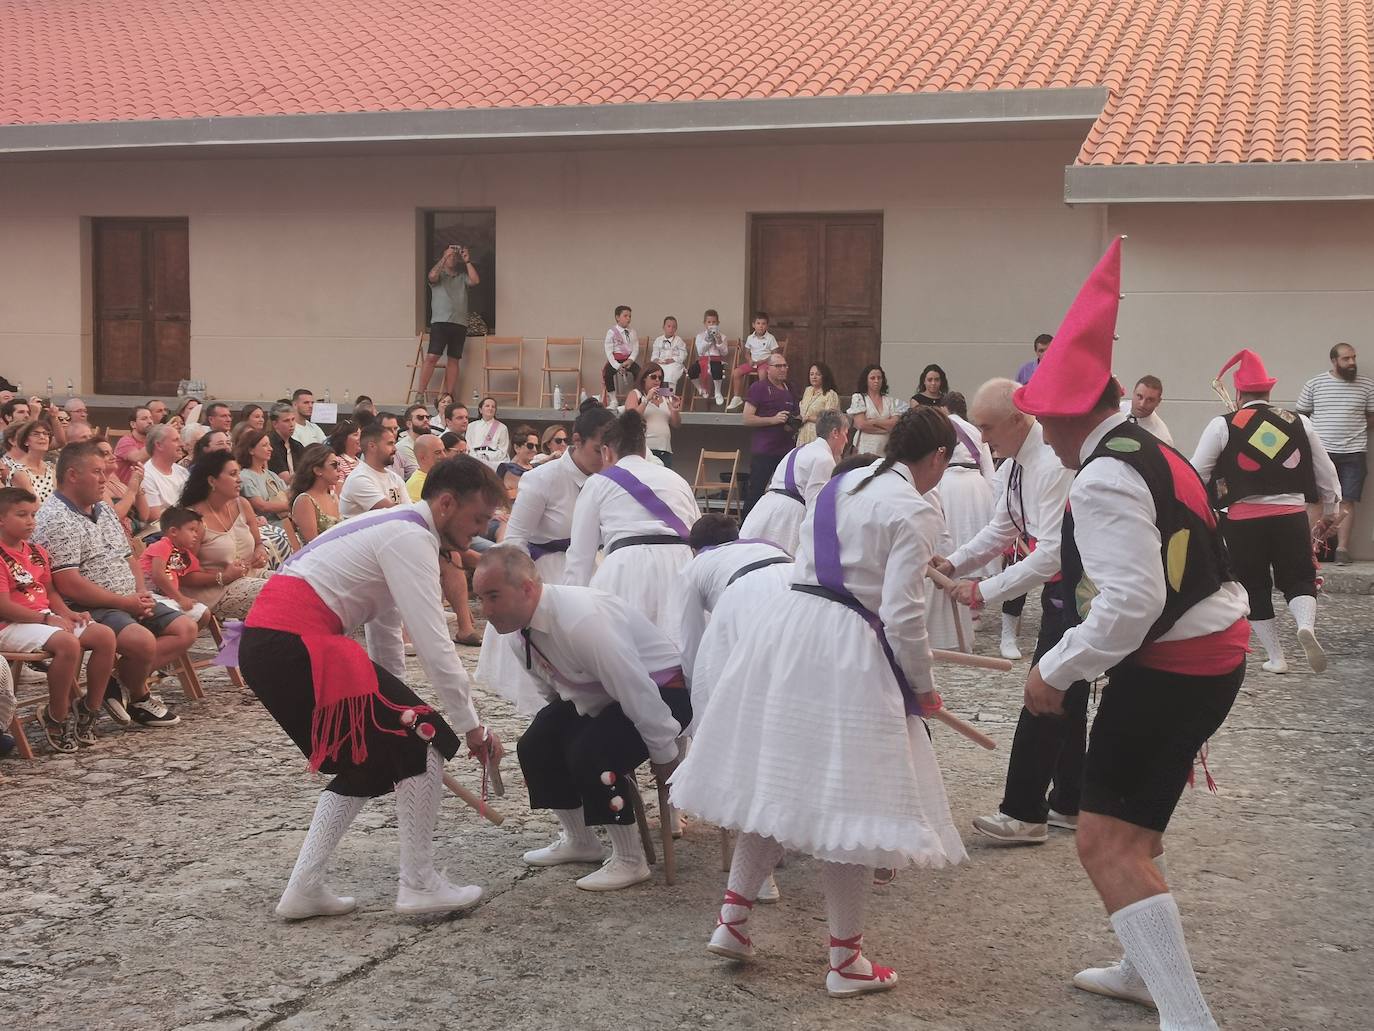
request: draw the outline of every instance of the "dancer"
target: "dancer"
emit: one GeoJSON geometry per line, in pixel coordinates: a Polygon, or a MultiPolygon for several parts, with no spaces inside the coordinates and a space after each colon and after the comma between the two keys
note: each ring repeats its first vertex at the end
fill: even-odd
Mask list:
{"type": "MultiPolygon", "coordinates": [[[[572,427],[571,443],[560,457],[540,465],[521,478],[520,489],[510,513],[503,544],[529,553],[545,582],[561,583],[572,530],[575,505],[585,482],[603,468],[602,436],[607,427],[616,421],[616,415],[595,402],[579,413],[572,427]]],[[[489,620],[484,631],[476,676],[529,716],[533,715],[547,703],[537,682],[513,656],[507,643],[489,620]]]]}
{"type": "Polygon", "coordinates": [[[634,610],[675,636],[678,623],[674,582],[678,573],[692,558],[688,544],[689,528],[701,514],[689,484],[679,474],[645,459],[645,423],[639,412],[627,411],[602,431],[606,465],[585,484],[575,508],[563,582],[570,585],[595,587],[622,598],[634,610]],[[599,567],[594,569],[597,550],[604,546],[605,556],[599,567]]]}
{"type": "Polygon", "coordinates": [[[466,674],[446,630],[440,587],[441,552],[466,548],[505,497],[493,474],[478,460],[456,456],[431,468],[420,503],[357,516],[317,537],[267,581],[243,624],[241,639],[221,652],[220,664],[238,666],[249,687],[307,757],[311,768],[335,775],[320,796],[312,823],[276,912],[286,920],[347,913],[355,908],[354,898],[333,896],[323,885],[324,870],[340,839],[367,799],[396,790],[400,846],[400,880],[395,909],[406,915],[469,909],[482,897],[480,887],[452,885],[434,869],[433,836],[443,790],[443,764],[457,752],[462,733],[473,756],[498,763],[503,751],[499,739],[482,726],[470,697],[466,674]],[[443,700],[453,727],[404,685],[403,623],[433,686],[443,700]],[[367,652],[349,636],[359,626],[366,627],[367,652]]]}
{"type": "MultiPolygon", "coordinates": [[[[1013,380],[993,379],[979,388],[972,405],[973,421],[995,451],[1008,457],[1005,493],[991,523],[946,559],[936,559],[936,569],[951,576],[982,568],[1021,536],[1036,537],[1037,545],[1027,558],[982,581],[960,581],[953,596],[962,605],[995,605],[1041,584],[1041,622],[1033,663],[1058,642],[1066,626],[1067,613],[1060,574],[1060,531],[1072,476],[1044,442],[1040,425],[1012,405],[1013,380]]],[[[974,818],[974,830],[1003,844],[1037,844],[1047,842],[1049,824],[1071,830],[1076,822],[1085,743],[1088,683],[1076,683],[1067,695],[1065,719],[1040,719],[1022,708],[1009,759],[1003,800],[996,814],[974,818]]]]}
{"type": "Polygon", "coordinates": [[[740,531],[744,537],[762,539],[775,543],[789,555],[796,553],[800,527],[807,508],[814,500],[829,479],[835,464],[843,452],[850,426],[849,416],[836,410],[825,410],[816,419],[816,440],[792,449],[781,461],[773,473],[768,489],[749,512],[740,531]]]}
{"type": "Polygon", "coordinates": [[[746,926],[759,889],[787,847],[821,859],[830,937],[826,990],[835,997],[889,989],[897,984],[896,972],[870,962],[862,950],[865,905],[874,867],[941,866],[967,858],[953,823],[929,735],[918,715],[939,708],[923,620],[924,586],[916,575],[932,557],[937,517],[920,495],[937,484],[956,441],[949,420],[938,410],[917,407],[904,414],[892,431],[885,458],[874,466],[831,479],[804,522],[792,589],[778,604],[756,615],[750,637],[769,646],[739,649],[727,662],[688,756],[672,779],[672,803],[739,834],[725,897],[707,950],[740,961],[754,957],[746,926]]]}
{"type": "Polygon", "coordinates": [[[553,809],[563,829],[558,839],[548,846],[525,853],[525,863],[538,867],[602,861],[603,849],[591,827],[607,826],[613,855],[598,870],[579,879],[576,887],[591,891],[619,890],[648,880],[650,873],[624,784],[647,758],[661,782],[678,762],[678,736],[691,721],[691,706],[678,652],[662,631],[622,600],[599,590],[544,584],[531,558],[519,549],[501,545],[483,554],[473,581],[486,616],[526,668],[540,681],[546,703],[517,743],[517,749],[533,809],[553,809]]]}
{"type": "Polygon", "coordinates": [[[1274,619],[1272,591],[1277,584],[1298,624],[1297,636],[1313,672],[1324,672],[1328,660],[1316,637],[1316,569],[1312,546],[1312,534],[1324,535],[1330,520],[1325,518],[1310,528],[1305,503],[1323,502],[1327,517],[1335,515],[1341,493],[1337,469],[1307,417],[1269,404],[1270,395],[1277,380],[1268,376],[1260,356],[1245,348],[1228,361],[1216,378],[1233,366],[1238,409],[1208,422],[1191,462],[1206,483],[1213,504],[1227,514],[1222,526],[1235,574],[1248,593],[1250,624],[1267,653],[1262,670],[1279,675],[1289,671],[1274,619]]]}
{"type": "Polygon", "coordinates": [[[1028,673],[1025,706],[1037,716],[1052,718],[1065,710],[1069,685],[1107,675],[1089,742],[1077,842],[1079,857],[1108,912],[1126,954],[1122,964],[1104,971],[1083,971],[1074,982],[1086,990],[1156,1003],[1161,1027],[1173,1031],[1204,1031],[1217,1028],[1192,969],[1178,909],[1163,875],[1164,832],[1192,770],[1194,757],[1226,718],[1244,678],[1247,635],[1245,590],[1228,575],[1224,545],[1202,481],[1184,458],[1118,410],[1122,390],[1109,372],[1120,285],[1120,240],[1114,242],[1082,288],[1032,381],[1014,395],[1018,408],[1040,419],[1046,440],[1067,468],[1076,469],[1061,545],[1071,627],[1028,673]]]}

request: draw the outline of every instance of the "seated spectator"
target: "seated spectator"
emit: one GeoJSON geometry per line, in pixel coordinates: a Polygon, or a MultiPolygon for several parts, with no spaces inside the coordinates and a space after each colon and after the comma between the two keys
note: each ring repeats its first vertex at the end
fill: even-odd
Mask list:
{"type": "Polygon", "coordinates": [[[392,413],[384,412],[377,415],[377,422],[383,429],[391,432],[393,439],[397,444],[390,467],[400,478],[404,482],[415,470],[414,462],[402,454],[399,448],[402,432],[401,428],[400,417],[392,413]]]}
{"type": "Polygon", "coordinates": [[[566,426],[562,424],[557,424],[547,427],[540,438],[540,454],[535,457],[533,464],[538,465],[544,462],[561,457],[568,445],[568,431],[566,426]]]}
{"type": "Polygon", "coordinates": [[[51,433],[46,423],[34,420],[11,426],[5,433],[11,446],[0,460],[13,474],[22,474],[22,479],[15,475],[18,482],[13,485],[26,487],[43,503],[50,497],[56,487],[56,475],[55,466],[45,458],[51,446],[51,433]]]}
{"type": "Polygon", "coordinates": [[[455,402],[447,405],[442,409],[444,426],[445,430],[466,437],[470,417],[468,408],[460,402],[455,402]]]}
{"type": "Polygon", "coordinates": [[[671,428],[681,425],[681,399],[668,387],[664,385],[664,370],[656,363],[649,363],[641,374],[636,388],[626,398],[625,409],[638,411],[645,419],[647,447],[668,469],[672,467],[671,428]]]}
{"type": "Polygon", "coordinates": [[[429,433],[414,442],[413,452],[417,465],[416,471],[407,479],[406,484],[409,498],[413,502],[420,501],[424,483],[428,473],[435,463],[442,457],[443,445],[440,439],[429,433]]]}
{"type": "Polygon", "coordinates": [[[756,311],[752,321],[752,332],[744,341],[741,349],[747,356],[747,360],[738,365],[731,373],[731,399],[725,410],[732,411],[743,407],[745,400],[743,383],[750,374],[756,375],[761,383],[766,378],[764,371],[772,355],[784,349],[769,330],[769,315],[762,311],[756,311]]]}
{"type": "MultiPolygon", "coordinates": [[[[520,479],[528,469],[513,462],[505,462],[498,467],[497,474],[506,492],[507,498],[512,506],[515,502],[518,492],[520,479]]],[[[504,537],[504,527],[505,519],[498,515],[498,518],[502,524],[500,537],[504,537]]],[[[490,530],[494,531],[496,526],[489,526],[490,530]]],[[[505,511],[507,515],[509,511],[509,505],[505,511]]]]}
{"type": "Polygon", "coordinates": [[[182,505],[199,513],[203,520],[203,530],[197,554],[200,570],[181,574],[181,589],[190,598],[206,605],[218,620],[244,618],[269,574],[269,551],[259,535],[258,524],[248,501],[240,496],[240,466],[231,454],[212,451],[193,467],[182,498],[182,505]]]}
{"type": "Polygon", "coordinates": [[[68,416],[71,424],[90,422],[88,406],[81,398],[71,397],[63,404],[63,409],[68,416]]]}
{"type": "Polygon", "coordinates": [[[341,420],[335,427],[325,442],[338,460],[342,475],[345,479],[358,464],[361,451],[360,439],[361,427],[351,420],[341,420]]]}
{"type": "Polygon", "coordinates": [[[628,305],[618,305],[614,311],[614,324],[607,332],[604,343],[606,363],[603,367],[602,375],[607,406],[615,407],[617,394],[626,394],[639,376],[640,368],[636,360],[639,350],[639,339],[635,330],[631,328],[632,310],[628,305]]]}
{"type": "Polygon", "coordinates": [[[128,534],[132,537],[135,523],[142,524],[147,522],[147,505],[142,492],[143,467],[139,465],[129,484],[125,484],[117,475],[118,462],[114,455],[114,447],[107,440],[97,439],[92,441],[97,448],[97,452],[105,464],[106,476],[103,500],[115,513],[128,534]]]}
{"type": "Polygon", "coordinates": [[[144,465],[142,489],[147,505],[147,522],[155,524],[165,509],[178,504],[189,473],[187,469],[177,464],[182,457],[183,451],[179,436],[173,427],[167,424],[150,426],[147,434],[145,446],[148,458],[144,465]]]}
{"type": "Polygon", "coordinates": [[[377,412],[375,404],[373,400],[370,396],[363,394],[359,394],[354,404],[353,411],[355,418],[361,413],[366,412],[375,418],[377,412]]]}
{"type": "Polygon", "coordinates": [[[241,437],[235,452],[235,458],[240,468],[240,480],[242,495],[249,503],[255,515],[274,525],[280,525],[282,518],[290,512],[289,488],[283,478],[268,467],[273,453],[273,443],[268,434],[250,430],[241,437]]]}
{"type": "Polygon", "coordinates": [[[251,403],[244,406],[240,411],[231,431],[231,436],[236,435],[245,427],[264,431],[267,427],[266,413],[263,406],[251,403]]]}
{"type": "Polygon", "coordinates": [[[95,435],[93,429],[88,422],[80,421],[71,421],[67,427],[65,437],[65,444],[78,443],[93,439],[95,435]]]}
{"type": "Polygon", "coordinates": [[[210,625],[211,615],[206,605],[187,596],[181,590],[182,577],[200,572],[200,565],[196,556],[204,526],[201,514],[191,509],[175,505],[166,509],[160,516],[159,523],[162,534],[159,540],[148,546],[140,557],[140,564],[145,580],[157,601],[180,609],[202,629],[210,625]]]}
{"type": "Polygon", "coordinates": [[[294,439],[304,447],[318,443],[325,443],[326,436],[322,428],[313,421],[314,396],[312,390],[301,388],[293,392],[291,401],[295,414],[295,426],[293,432],[294,439]]]}
{"type": "Polygon", "coordinates": [[[142,469],[147,457],[146,445],[147,433],[155,421],[149,408],[141,406],[133,410],[128,418],[129,433],[118,439],[114,451],[118,466],[118,476],[125,484],[129,484],[134,474],[135,469],[142,469]]]}
{"type": "Polygon", "coordinates": [[[34,537],[50,553],[56,590],[74,610],[88,612],[94,622],[108,627],[116,636],[116,676],[129,700],[126,706],[122,692],[107,690],[104,701],[108,714],[124,725],[132,720],[150,728],[179,724],[179,719],[146,685],[152,670],[165,667],[182,657],[198,635],[195,623],[171,607],[157,603],[144,584],[127,535],[113,509],[103,503],[107,466],[97,443],[89,442],[65,447],[56,466],[58,484],[53,496],[39,508],[34,537]]]}
{"type": "Polygon", "coordinates": [[[221,431],[227,436],[232,433],[233,425],[233,416],[229,405],[221,401],[212,401],[204,407],[202,421],[209,431],[221,431]]]}
{"type": "Polygon", "coordinates": [[[468,446],[465,436],[453,431],[446,431],[440,438],[444,451],[443,457],[447,458],[468,453],[468,446]]]}
{"type": "Polygon", "coordinates": [[[209,430],[195,442],[190,462],[191,466],[202,457],[208,451],[232,451],[231,437],[229,433],[221,430],[209,430]]]}
{"type": "Polygon", "coordinates": [[[533,467],[534,459],[538,456],[540,447],[540,440],[538,432],[532,427],[527,425],[522,425],[517,428],[513,437],[514,445],[512,461],[526,471],[533,467]]]}
{"type": "MultiPolygon", "coordinates": [[[[197,397],[187,397],[178,407],[175,412],[175,417],[180,419],[183,428],[200,423],[204,408],[203,403],[197,397]]],[[[168,419],[169,424],[172,417],[170,415],[168,419]]]]}
{"type": "Polygon", "coordinates": [[[152,418],[153,424],[160,424],[166,422],[168,418],[169,408],[163,401],[156,399],[150,399],[145,406],[149,411],[152,418]]]}
{"type": "Polygon", "coordinates": [[[510,438],[508,428],[497,419],[497,403],[493,397],[482,398],[479,410],[480,420],[469,424],[466,434],[470,454],[494,470],[503,462],[510,459],[510,438]]]}
{"type": "Polygon", "coordinates": [[[295,464],[305,447],[293,437],[296,424],[296,412],[290,403],[278,403],[273,406],[270,417],[270,427],[267,431],[272,447],[268,468],[280,477],[290,478],[294,476],[295,464]]]}
{"type": "Polygon", "coordinates": [[[408,479],[415,472],[418,465],[415,454],[415,442],[422,437],[430,435],[430,415],[424,404],[412,404],[404,411],[404,431],[399,434],[397,442],[397,454],[403,466],[403,476],[408,479]]]}
{"type": "Polygon", "coordinates": [[[408,497],[405,481],[391,468],[395,449],[395,434],[378,423],[365,428],[361,433],[362,459],[345,481],[340,497],[340,511],[344,518],[405,503],[408,497]]]}
{"type": "Polygon", "coordinates": [[[20,397],[15,397],[0,405],[0,426],[7,427],[12,425],[31,421],[32,416],[28,401],[20,397]]]}
{"type": "Polygon", "coordinates": [[[687,343],[678,336],[678,324],[675,317],[669,316],[664,319],[662,334],[653,341],[650,360],[660,365],[663,371],[664,385],[676,392],[678,383],[685,369],[688,353],[687,343]]]}
{"type": "Polygon", "coordinates": [[[0,488],[0,651],[46,654],[49,700],[37,713],[49,743],[56,751],[72,753],[79,747],[96,744],[95,727],[115,661],[116,639],[111,628],[93,623],[89,614],[71,611],[53,585],[51,560],[44,548],[32,540],[38,503],[33,493],[15,487],[0,488]],[[90,653],[85,701],[81,703],[77,690],[83,650],[90,653]]]}
{"type": "Polygon", "coordinates": [[[326,445],[315,444],[305,449],[291,486],[291,518],[302,541],[307,542],[336,525],[341,519],[337,489],[344,479],[342,460],[326,445]]]}

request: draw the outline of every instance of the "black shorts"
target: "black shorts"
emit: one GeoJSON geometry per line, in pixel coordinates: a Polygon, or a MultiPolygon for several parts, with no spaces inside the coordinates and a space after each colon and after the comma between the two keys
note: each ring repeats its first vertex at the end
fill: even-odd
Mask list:
{"type": "Polygon", "coordinates": [[[1215,676],[1190,676],[1124,664],[1111,671],[1089,737],[1080,810],[1113,817],[1154,831],[1164,832],[1191,773],[1196,754],[1227,717],[1246,673],[1243,661],[1232,672],[1215,676]]]}
{"type": "Polygon", "coordinates": [[[430,337],[427,352],[432,355],[440,355],[444,354],[453,359],[461,359],[465,345],[467,330],[467,326],[446,322],[437,322],[430,325],[430,337]]]}

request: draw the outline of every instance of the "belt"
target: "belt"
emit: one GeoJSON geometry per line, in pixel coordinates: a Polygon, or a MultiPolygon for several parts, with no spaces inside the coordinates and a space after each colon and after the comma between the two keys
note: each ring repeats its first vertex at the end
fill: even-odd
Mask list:
{"type": "Polygon", "coordinates": [[[675,534],[660,534],[656,535],[646,535],[623,538],[607,546],[603,551],[608,555],[622,548],[635,545],[673,544],[687,546],[687,541],[675,534]]]}
{"type": "Polygon", "coordinates": [[[951,462],[947,464],[949,468],[957,468],[977,470],[981,467],[974,463],[955,462],[951,462]]]}
{"type": "Polygon", "coordinates": [[[798,493],[793,492],[783,488],[769,488],[768,493],[779,494],[791,498],[799,503],[805,504],[804,498],[798,493]]]}
{"type": "Polygon", "coordinates": [[[727,581],[727,587],[751,572],[773,565],[791,562],[792,560],[784,556],[772,556],[748,564],[734,572],[727,581]]]}
{"type": "Polygon", "coordinates": [[[536,560],[551,554],[564,553],[568,551],[571,543],[569,539],[560,539],[542,543],[528,542],[528,549],[531,559],[536,560]]]}

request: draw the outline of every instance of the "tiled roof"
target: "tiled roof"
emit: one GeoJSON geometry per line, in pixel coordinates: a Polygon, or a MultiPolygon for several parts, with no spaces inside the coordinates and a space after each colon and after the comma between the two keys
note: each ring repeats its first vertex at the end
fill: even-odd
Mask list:
{"type": "Polygon", "coordinates": [[[0,125],[374,111],[399,111],[1093,86],[1107,86],[1110,101],[1085,141],[1077,161],[1089,165],[1374,160],[1370,41],[1374,0],[466,0],[451,4],[413,0],[9,0],[0,6],[0,125]]]}

